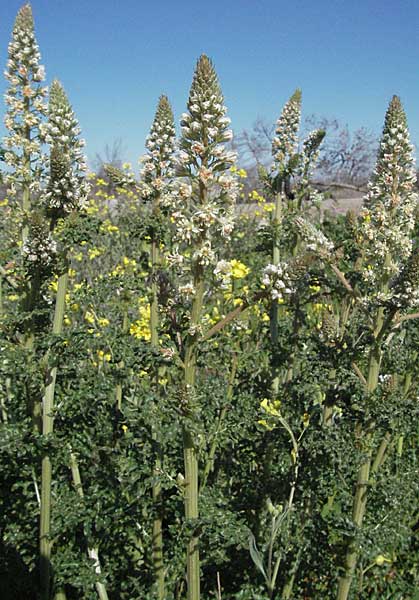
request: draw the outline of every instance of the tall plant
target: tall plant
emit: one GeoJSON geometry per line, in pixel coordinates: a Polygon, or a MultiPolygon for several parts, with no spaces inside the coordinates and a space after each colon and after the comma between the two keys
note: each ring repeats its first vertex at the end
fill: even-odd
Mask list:
{"type": "MultiPolygon", "coordinates": [[[[361,212],[360,237],[363,257],[361,269],[363,280],[361,287],[364,305],[370,314],[371,343],[369,348],[367,373],[365,377],[366,401],[377,391],[384,347],[390,343],[401,321],[409,317],[409,310],[419,302],[418,288],[417,249],[413,250],[413,233],[418,200],[414,188],[416,177],[405,113],[399,98],[394,95],[387,111],[376,165],[361,212]]],[[[377,438],[374,423],[358,423],[356,430],[363,456],[358,472],[352,510],[352,520],[357,533],[361,530],[367,506],[368,486],[373,474],[380,466],[389,442],[388,431],[380,441],[374,459],[374,444],[377,438]]],[[[337,599],[344,600],[348,598],[359,555],[357,537],[349,538],[346,555],[344,575],[340,578],[337,599]]]]}
{"type": "Polygon", "coordinates": [[[206,274],[212,272],[217,261],[220,240],[225,245],[231,236],[234,222],[234,206],[238,187],[234,176],[229,170],[235,160],[235,154],[226,148],[225,143],[231,140],[232,136],[220,86],[212,62],[203,54],[197,63],[187,105],[189,111],[183,114],[181,121],[182,133],[179,156],[177,193],[171,196],[171,219],[174,225],[173,240],[173,250],[169,260],[177,266],[180,283],[178,290],[180,300],[187,306],[187,329],[181,343],[181,356],[183,364],[183,391],[182,395],[184,464],[185,468],[184,497],[186,518],[193,529],[187,547],[188,600],[200,600],[200,586],[199,535],[197,531],[197,521],[199,516],[198,499],[198,452],[194,430],[199,411],[199,403],[196,385],[197,360],[199,353],[199,345],[203,335],[203,311],[206,289],[206,274]]]}
{"type": "Polygon", "coordinates": [[[17,200],[15,209],[20,208],[19,220],[21,229],[21,237],[24,244],[28,236],[30,216],[34,195],[39,195],[43,175],[45,171],[45,156],[42,152],[42,142],[41,127],[47,112],[46,98],[47,89],[43,84],[45,77],[44,67],[40,63],[40,54],[34,31],[34,24],[31,6],[27,3],[19,11],[16,18],[8,51],[9,56],[5,76],[9,83],[5,98],[7,110],[4,122],[9,133],[3,140],[5,162],[12,169],[4,175],[8,188],[8,196],[17,200]]]}
{"type": "MultiPolygon", "coordinates": [[[[44,132],[46,141],[51,144],[49,163],[49,175],[42,198],[46,214],[49,219],[52,233],[58,221],[66,218],[70,214],[83,208],[88,191],[88,186],[85,180],[86,167],[82,149],[84,144],[83,140],[79,139],[80,130],[78,124],[63,88],[57,80],[51,85],[48,113],[48,121],[44,132]]],[[[42,460],[41,499],[40,534],[40,563],[42,599],[46,600],[50,599],[51,573],[51,500],[52,467],[50,454],[46,453],[42,460]]],[[[68,280],[68,262],[67,258],[68,248],[64,240],[59,250],[57,290],[53,324],[53,335],[59,336],[62,331],[68,280]]],[[[54,402],[57,367],[53,366],[48,370],[43,401],[42,426],[42,435],[48,436],[52,435],[54,420],[54,402]]],[[[44,257],[38,255],[37,248],[29,248],[35,260],[43,261],[44,257]]]]}
{"type": "MultiPolygon", "coordinates": [[[[163,222],[161,204],[166,194],[170,194],[170,183],[173,177],[173,155],[175,148],[175,131],[173,113],[167,96],[160,97],[151,130],[146,142],[147,153],[143,158],[143,183],[142,190],[143,196],[151,200],[152,206],[150,234],[151,238],[150,258],[151,266],[150,333],[150,341],[155,353],[159,352],[159,284],[158,280],[161,267],[160,248],[164,240],[163,233],[163,222]]],[[[158,600],[165,600],[165,573],[163,555],[163,533],[162,529],[163,515],[161,486],[159,480],[162,465],[161,446],[158,436],[158,432],[154,427],[153,436],[155,447],[155,464],[154,473],[156,480],[152,490],[156,513],[153,524],[153,536],[152,540],[153,554],[153,564],[155,575],[158,600]]],[[[153,387],[157,400],[160,395],[159,370],[157,366],[153,375],[153,387]]]]}

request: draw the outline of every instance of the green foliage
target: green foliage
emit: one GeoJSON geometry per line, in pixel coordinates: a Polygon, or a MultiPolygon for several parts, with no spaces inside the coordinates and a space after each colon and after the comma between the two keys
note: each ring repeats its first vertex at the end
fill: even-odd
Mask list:
{"type": "MultiPolygon", "coordinates": [[[[184,117],[181,167],[172,158],[174,135],[173,116],[167,98],[160,99],[148,144],[149,156],[139,179],[126,168],[108,171],[114,186],[90,174],[91,191],[84,207],[78,212],[62,189],[58,205],[47,205],[50,192],[65,170],[81,199],[86,190],[78,165],[79,151],[53,142],[48,184],[43,180],[28,218],[28,239],[51,239],[58,250],[35,263],[22,253],[20,199],[0,203],[0,566],[0,597],[39,599],[39,527],[42,457],[49,456],[52,464],[51,557],[53,589],[64,589],[67,600],[92,600],[98,597],[97,584],[105,584],[110,600],[157,599],[153,558],[153,523],[162,515],[166,600],[186,598],[186,546],[192,537],[200,540],[202,597],[229,600],[335,598],[349,548],[356,547],[357,559],[352,576],[352,597],[379,599],[414,598],[419,585],[418,442],[419,329],[415,305],[417,290],[417,226],[411,236],[411,251],[389,283],[385,298],[367,296],[365,280],[365,214],[317,218],[321,197],[312,189],[309,172],[325,132],[315,131],[297,148],[301,92],[294,93],[279,119],[273,169],[263,174],[265,196],[256,212],[237,216],[235,229],[227,228],[234,213],[229,198],[231,153],[211,156],[217,144],[230,138],[224,106],[218,109],[212,140],[201,145],[192,124],[197,114],[204,124],[209,103],[223,99],[211,60],[202,56],[197,66],[188,107],[194,117],[184,117]],[[183,437],[186,428],[191,436],[199,473],[199,516],[184,517],[185,481],[183,437]],[[292,290],[283,302],[276,301],[262,282],[264,268],[272,262],[274,247],[287,267],[292,290]],[[41,435],[33,415],[54,368],[57,374],[51,434],[41,435]],[[361,527],[352,517],[358,470],[371,455],[371,470],[367,487],[368,504],[361,527]],[[214,219],[195,229],[193,245],[175,208],[182,208],[195,227],[202,215],[196,202],[225,203],[214,219]],[[62,332],[52,334],[58,276],[70,266],[62,332]],[[190,332],[194,296],[182,292],[194,268],[203,293],[197,330],[190,332]],[[185,347],[194,346],[194,385],[185,396],[185,347]],[[203,195],[208,176],[200,161],[209,159],[220,182],[203,195]],[[380,353],[376,385],[367,386],[372,362],[378,344],[380,353]],[[152,342],[151,304],[158,304],[157,343],[152,342]],[[215,253],[205,266],[193,254],[194,247],[215,253]],[[190,270],[170,262],[181,253],[190,270]],[[163,122],[170,144],[159,142],[163,122]],[[271,200],[282,202],[280,219],[271,200]],[[191,192],[185,192],[185,176],[191,177],[191,192]],[[161,489],[157,503],[151,491],[161,489]],[[73,477],[76,463],[81,483],[73,477]],[[383,328],[377,334],[378,314],[383,328]],[[152,155],[157,142],[160,155],[152,155]]],[[[60,85],[54,83],[50,110],[72,111],[60,85]]],[[[19,26],[34,27],[27,7],[19,15],[19,26]]],[[[391,105],[401,119],[402,109],[395,99],[391,105]]],[[[387,118],[388,135],[394,123],[387,118]]]]}

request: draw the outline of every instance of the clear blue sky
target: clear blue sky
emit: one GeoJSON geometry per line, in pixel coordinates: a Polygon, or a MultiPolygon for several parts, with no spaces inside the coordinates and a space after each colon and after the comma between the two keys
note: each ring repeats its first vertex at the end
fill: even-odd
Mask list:
{"type": "MultiPolygon", "coordinates": [[[[196,59],[203,51],[214,60],[235,132],[250,126],[259,115],[275,121],[284,103],[297,86],[303,89],[303,114],[335,117],[353,129],[364,125],[379,134],[388,101],[394,93],[400,95],[407,111],[412,140],[419,143],[419,0],[154,0],[32,0],[36,32],[49,82],[57,76],[64,84],[82,127],[90,159],[116,138],[121,138],[125,149],[124,158],[134,162],[142,152],[159,94],[166,93],[172,103],[177,121],[185,106],[196,59]]],[[[7,47],[16,12],[23,2],[4,0],[0,4],[0,63],[6,65],[7,47]]],[[[0,84],[0,93],[5,92],[4,78],[0,84]]]]}

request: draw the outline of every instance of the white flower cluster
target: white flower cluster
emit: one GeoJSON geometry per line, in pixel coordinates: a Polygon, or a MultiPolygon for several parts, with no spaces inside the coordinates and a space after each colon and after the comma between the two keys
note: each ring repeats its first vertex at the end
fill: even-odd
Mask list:
{"type": "Polygon", "coordinates": [[[272,153],[274,161],[272,168],[274,170],[279,167],[284,168],[291,157],[297,151],[298,139],[298,133],[301,115],[301,91],[297,89],[285,105],[279,118],[276,124],[275,135],[272,142],[272,153]]]}
{"type": "Polygon", "coordinates": [[[301,161],[299,169],[303,185],[308,185],[320,153],[320,149],[321,143],[325,135],[325,130],[318,129],[311,132],[303,142],[301,161]]]}
{"type": "Polygon", "coordinates": [[[180,141],[180,150],[177,157],[177,173],[180,179],[175,182],[171,194],[167,196],[166,202],[169,206],[174,227],[174,242],[178,253],[182,253],[182,247],[187,246],[193,248],[191,259],[203,265],[213,264],[216,260],[216,254],[213,248],[213,239],[219,237],[229,240],[234,226],[234,208],[239,189],[236,176],[229,170],[236,158],[236,154],[226,149],[225,142],[232,140],[232,132],[228,127],[231,121],[227,116],[218,80],[211,62],[206,56],[202,56],[197,64],[188,102],[189,112],[183,114],[181,119],[182,137],[180,141]]]}
{"type": "MultiPolygon", "coordinates": [[[[15,195],[19,186],[24,182],[30,182],[35,173],[37,179],[42,174],[45,157],[42,153],[42,141],[39,129],[42,121],[47,111],[45,100],[47,93],[47,88],[41,85],[45,78],[44,67],[39,64],[40,58],[39,49],[35,38],[33,19],[30,5],[25,5],[20,10],[16,18],[11,41],[8,48],[8,60],[5,75],[10,85],[5,95],[7,110],[4,121],[9,134],[3,140],[3,146],[5,150],[5,162],[14,170],[6,175],[6,180],[9,186],[8,194],[15,195]]],[[[34,183],[31,191],[37,191],[39,183],[34,183]]]]}
{"type": "Polygon", "coordinates": [[[230,289],[232,282],[232,266],[231,261],[221,260],[217,262],[214,270],[214,274],[219,282],[221,289],[230,289]]]}
{"type": "Polygon", "coordinates": [[[262,283],[269,291],[272,299],[283,303],[294,292],[287,263],[280,263],[278,264],[269,264],[264,268],[263,273],[262,283]]]}
{"type": "Polygon", "coordinates": [[[294,222],[302,238],[305,240],[307,249],[317,255],[326,260],[332,258],[334,250],[334,245],[323,233],[323,232],[301,217],[296,217],[294,222]]]}
{"type": "Polygon", "coordinates": [[[51,152],[48,160],[49,174],[45,191],[42,198],[46,207],[57,210],[65,214],[82,209],[85,205],[90,186],[87,182],[85,175],[87,168],[83,150],[85,143],[79,136],[81,131],[76,118],[61,84],[55,80],[51,86],[48,116],[48,123],[42,126],[42,130],[45,141],[51,145],[51,152]]]}
{"type": "Polygon", "coordinates": [[[39,268],[39,266],[46,267],[52,263],[55,257],[57,250],[57,246],[55,241],[49,232],[45,230],[45,226],[39,223],[32,223],[30,229],[29,235],[22,247],[22,254],[27,263],[29,268],[34,267],[39,268]]]}
{"type": "Polygon", "coordinates": [[[161,96],[158,105],[153,123],[149,134],[146,141],[146,146],[148,153],[140,159],[143,165],[141,174],[142,178],[140,187],[142,196],[146,198],[156,198],[170,194],[169,184],[174,175],[174,166],[173,162],[176,145],[176,134],[175,130],[172,110],[166,96],[161,96]]]}
{"type": "Polygon", "coordinates": [[[361,230],[364,259],[363,277],[372,290],[378,290],[381,285],[399,273],[401,268],[412,252],[412,234],[414,227],[418,198],[414,190],[416,178],[414,160],[412,154],[413,147],[410,143],[405,114],[399,99],[395,96],[390,103],[386,116],[377,162],[361,212],[361,230]]]}
{"type": "Polygon", "coordinates": [[[419,246],[416,246],[412,252],[408,260],[401,271],[399,275],[392,280],[390,286],[391,301],[392,305],[402,308],[413,308],[419,306],[419,246]]]}

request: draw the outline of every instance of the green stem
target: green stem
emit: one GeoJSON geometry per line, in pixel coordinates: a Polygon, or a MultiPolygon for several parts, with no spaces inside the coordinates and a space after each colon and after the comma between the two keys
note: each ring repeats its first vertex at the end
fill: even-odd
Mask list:
{"type": "MultiPolygon", "coordinates": [[[[22,199],[23,221],[21,236],[22,234],[22,244],[24,245],[27,240],[29,233],[28,219],[31,209],[30,184],[30,180],[31,166],[31,155],[25,144],[23,151],[22,158],[22,164],[25,175],[24,174],[25,179],[22,188],[22,199]]],[[[26,141],[30,143],[31,139],[31,129],[29,125],[24,125],[24,137],[26,141]]],[[[31,113],[30,106],[30,98],[24,98],[24,106],[25,112],[29,117],[31,113]]],[[[28,79],[25,85],[29,85],[28,79]]]]}
{"type": "MultiPolygon", "coordinates": [[[[72,476],[74,486],[80,498],[84,498],[84,494],[77,459],[74,453],[70,451],[70,465],[72,476]]],[[[94,560],[94,565],[96,574],[100,575],[101,569],[97,548],[93,548],[88,545],[87,552],[90,559],[94,560]]],[[[100,600],[109,600],[108,597],[105,585],[99,581],[95,581],[95,587],[100,600]]]]}
{"type": "MultiPolygon", "coordinates": [[[[51,574],[51,533],[50,529],[51,521],[51,496],[52,470],[51,459],[48,452],[43,456],[42,463],[41,490],[40,542],[40,569],[41,591],[41,600],[49,600],[50,596],[51,574]]],[[[47,381],[43,401],[42,435],[46,437],[52,435],[54,419],[53,415],[54,405],[55,387],[57,372],[57,366],[48,370],[47,381]]],[[[53,324],[53,335],[61,335],[65,308],[65,299],[68,282],[68,269],[58,277],[56,301],[53,324]]]]}
{"type": "MultiPolygon", "coordinates": [[[[273,398],[277,398],[279,390],[280,377],[279,376],[279,369],[277,353],[278,337],[278,304],[277,300],[273,300],[271,305],[270,324],[271,345],[273,350],[272,373],[272,394],[273,398]]],[[[273,226],[274,230],[273,247],[272,259],[274,266],[280,263],[280,241],[279,228],[281,224],[282,216],[282,200],[281,191],[275,195],[275,206],[273,218],[273,226]]]]}
{"type": "MultiPolygon", "coordinates": [[[[153,443],[155,448],[155,455],[154,474],[156,481],[152,487],[152,493],[155,515],[153,522],[152,553],[152,560],[158,600],[164,600],[165,596],[165,576],[163,554],[163,518],[162,495],[161,485],[158,479],[160,476],[162,465],[162,449],[161,444],[158,439],[158,433],[153,425],[152,432],[153,443]]],[[[159,251],[159,242],[153,230],[151,249],[151,276],[152,280],[151,289],[150,320],[151,345],[157,352],[159,348],[159,333],[158,329],[159,323],[158,293],[157,272],[160,260],[159,251]]],[[[153,377],[156,396],[159,396],[159,371],[157,367],[153,377]]],[[[158,209],[158,198],[154,206],[154,213],[156,216],[158,209]]]]}
{"type": "MultiPolygon", "coordinates": [[[[185,351],[184,366],[185,403],[187,410],[193,419],[195,397],[194,399],[196,369],[198,328],[200,324],[204,292],[203,265],[195,264],[194,281],[195,295],[192,307],[190,323],[191,332],[187,338],[185,351]]],[[[199,492],[198,481],[199,475],[197,450],[195,446],[194,435],[185,418],[183,426],[183,439],[185,474],[185,493],[184,497],[185,509],[185,516],[187,521],[195,521],[199,518],[198,499],[199,492]]],[[[194,530],[187,546],[187,562],[188,600],[200,600],[200,571],[199,548],[199,537],[194,530]]]]}
{"type": "MultiPolygon", "coordinates": [[[[357,530],[361,530],[366,509],[367,497],[367,491],[372,463],[372,455],[371,448],[372,434],[370,430],[362,431],[359,425],[359,432],[362,440],[366,446],[365,456],[359,468],[357,478],[356,489],[353,503],[352,520],[357,530]]],[[[371,394],[376,390],[378,383],[381,360],[381,346],[377,339],[382,339],[384,320],[384,310],[380,308],[375,319],[374,336],[375,340],[370,350],[367,386],[367,392],[371,394]]],[[[343,576],[339,580],[337,600],[347,600],[350,590],[358,559],[358,544],[355,536],[349,540],[345,562],[345,571],[343,576]]],[[[376,465],[377,457],[374,463],[376,470],[379,464],[376,465]]],[[[382,457],[377,459],[380,461],[382,457]]]]}
{"type": "MultiPolygon", "coordinates": [[[[120,380],[116,385],[115,394],[117,405],[118,410],[121,411],[122,409],[122,400],[123,390],[122,383],[120,380]]],[[[128,309],[127,302],[124,301],[123,308],[123,315],[122,334],[125,335],[128,331],[129,326],[128,315],[128,309]]],[[[118,366],[121,371],[124,367],[124,361],[120,361],[118,366]]]]}

